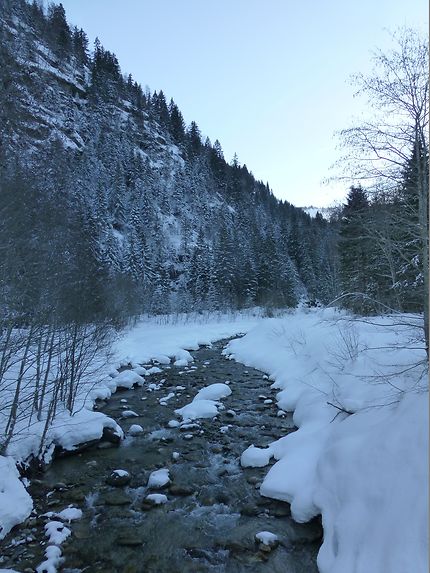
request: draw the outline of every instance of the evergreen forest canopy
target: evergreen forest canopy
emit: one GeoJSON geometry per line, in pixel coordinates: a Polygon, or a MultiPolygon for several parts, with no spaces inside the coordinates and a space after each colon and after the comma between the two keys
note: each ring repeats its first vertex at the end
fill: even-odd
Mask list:
{"type": "Polygon", "coordinates": [[[85,32],[68,24],[62,5],[51,5],[45,14],[38,2],[28,3],[23,0],[1,0],[0,90],[1,172],[0,283],[3,319],[27,324],[33,320],[82,323],[103,319],[122,321],[144,312],[157,313],[241,308],[255,306],[294,307],[302,296],[325,303],[338,299],[354,311],[370,313],[383,308],[422,312],[424,296],[424,236],[420,231],[417,184],[428,164],[428,145],[423,137],[413,140],[399,170],[395,185],[371,194],[356,184],[351,188],[346,203],[329,222],[319,215],[313,220],[302,210],[275,198],[267,184],[256,180],[250,171],[235,158],[230,165],[225,161],[220,143],[204,139],[195,121],[187,127],[175,101],[167,102],[163,92],[144,91],[131,75],[123,75],[118,60],[96,40],[91,52],[85,32]]]}

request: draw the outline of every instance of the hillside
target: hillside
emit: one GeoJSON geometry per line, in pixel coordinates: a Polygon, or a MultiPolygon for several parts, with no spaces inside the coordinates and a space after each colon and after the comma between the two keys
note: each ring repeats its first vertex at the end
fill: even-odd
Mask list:
{"type": "Polygon", "coordinates": [[[23,0],[3,0],[0,23],[2,33],[1,54],[2,81],[0,89],[2,188],[7,201],[3,206],[5,223],[1,231],[2,244],[20,252],[21,257],[7,257],[2,263],[3,293],[13,314],[56,309],[59,317],[130,316],[147,310],[154,313],[192,309],[237,308],[256,305],[294,306],[302,295],[329,300],[334,294],[327,285],[335,250],[327,222],[310,218],[305,212],[275,198],[268,184],[256,180],[246,166],[236,160],[226,163],[219,141],[204,140],[195,121],[187,127],[174,100],[167,104],[163,92],[145,93],[130,75],[124,77],[116,57],[97,42],[90,52],[85,32],[67,23],[62,5],[50,7],[46,15],[37,3],[28,4],[23,0]]]}

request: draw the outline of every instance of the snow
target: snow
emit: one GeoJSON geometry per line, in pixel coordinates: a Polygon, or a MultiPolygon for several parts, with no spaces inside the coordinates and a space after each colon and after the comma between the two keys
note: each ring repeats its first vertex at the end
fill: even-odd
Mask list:
{"type": "Polygon", "coordinates": [[[89,410],[83,409],[72,416],[67,412],[58,415],[49,431],[49,440],[66,450],[73,451],[78,445],[83,443],[101,439],[104,428],[111,428],[115,434],[122,438],[123,432],[119,425],[113,420],[101,412],[93,412],[89,410]]]}
{"type": "Polygon", "coordinates": [[[144,430],[142,426],[137,424],[132,424],[134,425],[131,425],[128,431],[128,433],[132,436],[136,436],[141,434],[145,431],[144,430]]]}
{"type": "Polygon", "coordinates": [[[218,413],[218,409],[216,401],[210,400],[201,399],[192,402],[179,409],[175,409],[175,413],[182,416],[183,420],[187,419],[192,420],[200,418],[211,418],[215,417],[218,413]]]}
{"type": "Polygon", "coordinates": [[[169,474],[169,470],[167,468],[163,468],[152,472],[149,477],[147,487],[150,488],[155,488],[155,489],[164,487],[166,485],[170,482],[169,474]]]}
{"type": "Polygon", "coordinates": [[[201,389],[194,398],[192,402],[179,409],[175,409],[175,413],[183,417],[183,421],[189,420],[193,420],[201,418],[213,418],[218,414],[218,410],[221,406],[218,401],[220,399],[229,396],[232,392],[228,385],[221,383],[215,383],[201,389]]]}
{"type": "Polygon", "coordinates": [[[428,393],[426,379],[425,352],[416,341],[421,323],[420,317],[401,315],[352,320],[347,315],[330,310],[300,311],[288,317],[263,321],[242,338],[230,342],[224,353],[246,365],[265,371],[278,391],[277,402],[281,410],[294,412],[293,421],[299,429],[270,444],[265,451],[250,446],[242,455],[242,460],[253,462],[272,452],[277,461],[267,474],[260,489],[262,495],[290,502],[292,517],[301,523],[321,513],[325,536],[317,559],[320,573],[342,573],[346,571],[369,573],[414,571],[420,573],[428,570],[427,552],[428,464],[428,393]]]}
{"type": "Polygon", "coordinates": [[[120,373],[113,379],[117,388],[122,388],[131,389],[134,385],[141,386],[144,384],[144,378],[134,371],[132,370],[125,370],[120,373]]]}
{"type": "Polygon", "coordinates": [[[147,370],[147,375],[161,373],[162,371],[159,367],[153,366],[147,370]]]}
{"type": "Polygon", "coordinates": [[[160,405],[164,405],[163,406],[167,405],[167,402],[174,397],[175,397],[175,393],[171,392],[166,396],[159,399],[159,401],[160,405]]]}
{"type": "Polygon", "coordinates": [[[81,510],[77,508],[73,507],[69,507],[55,514],[55,516],[63,521],[66,521],[70,523],[72,521],[81,519],[83,514],[81,510]]]}
{"type": "Polygon", "coordinates": [[[124,410],[121,414],[122,417],[124,418],[139,417],[139,414],[132,410],[124,410]]]}
{"type": "Polygon", "coordinates": [[[162,494],[150,494],[146,496],[147,500],[151,501],[157,505],[161,505],[167,503],[168,499],[166,495],[162,494]]]}
{"type": "Polygon", "coordinates": [[[135,366],[137,367],[133,368],[133,372],[140,376],[144,376],[148,375],[148,370],[141,366],[135,366]]]}
{"type": "Polygon", "coordinates": [[[162,356],[170,357],[176,361],[183,360],[185,365],[193,361],[189,351],[198,349],[200,345],[209,345],[217,340],[230,337],[236,334],[246,332],[256,325],[260,319],[257,313],[244,313],[208,314],[202,316],[198,314],[166,316],[155,318],[144,318],[134,326],[125,331],[113,345],[113,352],[118,362],[125,360],[142,364],[150,363],[153,358],[162,356]]]}
{"type": "Polygon", "coordinates": [[[49,522],[45,525],[45,532],[48,538],[48,543],[55,545],[59,545],[65,541],[71,534],[71,530],[67,527],[60,521],[53,520],[49,522]]]}
{"type": "Polygon", "coordinates": [[[199,400],[203,399],[210,400],[215,400],[215,401],[228,396],[231,395],[232,392],[228,385],[221,383],[215,383],[201,389],[197,394],[193,400],[199,400]]]}
{"type": "Polygon", "coordinates": [[[258,541],[265,545],[271,546],[275,545],[278,541],[278,536],[268,531],[261,531],[256,534],[255,537],[258,541]]]}
{"type": "Polygon", "coordinates": [[[113,470],[112,473],[117,475],[119,477],[127,477],[130,475],[128,471],[120,469],[115,469],[117,470],[113,470]]]}
{"type": "Polygon", "coordinates": [[[57,573],[57,569],[63,561],[61,549],[56,545],[49,545],[45,551],[46,561],[42,562],[36,569],[36,573],[57,573]]]}
{"type": "Polygon", "coordinates": [[[0,539],[3,539],[8,532],[16,525],[28,518],[33,508],[33,503],[31,498],[21,481],[15,463],[14,459],[10,457],[0,456],[0,539]]]}
{"type": "MultiPolygon", "coordinates": [[[[286,436],[260,449],[251,444],[241,455],[241,467],[265,467],[273,457],[277,461],[268,471],[260,490],[263,495],[290,502],[292,516],[302,523],[321,513],[324,530],[324,540],[318,558],[320,573],[354,572],[365,573],[427,572],[427,431],[428,425],[425,353],[415,341],[421,319],[410,315],[377,317],[354,322],[347,315],[331,310],[300,310],[283,318],[263,319],[254,316],[216,317],[205,316],[203,322],[157,321],[162,319],[146,319],[124,332],[114,344],[114,364],[143,364],[152,371],[151,361],[164,358],[191,362],[190,350],[240,332],[246,335],[229,343],[225,355],[265,372],[264,378],[275,391],[279,417],[293,411],[292,419],[298,430],[288,434],[292,424],[285,425],[286,436]]],[[[106,426],[122,436],[122,429],[103,413],[90,411],[96,395],[108,397],[118,387],[119,377],[138,376],[140,386],[145,380],[135,371],[125,370],[113,378],[107,374],[113,370],[111,364],[101,379],[92,384],[78,400],[79,409],[73,416],[61,409],[47,435],[47,443],[72,450],[80,443],[100,438],[106,426]]],[[[11,458],[0,457],[0,537],[31,513],[32,504],[11,458]]],[[[228,384],[215,384],[201,389],[190,403],[175,411],[187,425],[194,419],[217,416],[221,399],[229,395],[228,384]],[[222,387],[222,394],[215,393],[214,387],[222,387]]],[[[8,452],[18,460],[25,459],[38,448],[40,434],[37,425],[32,425],[32,434],[10,445],[8,452]]],[[[150,474],[148,487],[162,487],[170,482],[168,468],[150,474]]],[[[60,552],[50,560],[50,571],[55,571],[61,557],[60,552]]],[[[154,390],[160,389],[161,383],[152,385],[154,390]]],[[[183,439],[192,439],[192,434],[186,434],[183,439]]],[[[171,421],[169,427],[178,426],[171,421]]]]}
{"type": "Polygon", "coordinates": [[[251,445],[242,453],[240,461],[242,467],[264,467],[269,464],[270,459],[274,456],[272,447],[266,448],[259,448],[251,445]]]}

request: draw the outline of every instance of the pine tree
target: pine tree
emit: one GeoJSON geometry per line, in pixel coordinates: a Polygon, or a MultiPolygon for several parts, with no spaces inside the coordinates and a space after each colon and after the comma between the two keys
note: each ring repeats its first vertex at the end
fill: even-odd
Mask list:
{"type": "Polygon", "coordinates": [[[365,297],[374,295],[374,290],[372,284],[372,276],[370,270],[371,245],[368,238],[367,227],[369,219],[369,204],[366,192],[360,187],[351,187],[347,197],[347,201],[343,208],[340,226],[340,275],[344,293],[352,296],[345,299],[345,304],[354,310],[363,313],[369,311],[369,303],[365,297]]]}
{"type": "Polygon", "coordinates": [[[171,98],[169,106],[169,121],[170,131],[175,142],[179,144],[183,143],[185,136],[185,123],[182,114],[179,109],[175,102],[171,98]]]}

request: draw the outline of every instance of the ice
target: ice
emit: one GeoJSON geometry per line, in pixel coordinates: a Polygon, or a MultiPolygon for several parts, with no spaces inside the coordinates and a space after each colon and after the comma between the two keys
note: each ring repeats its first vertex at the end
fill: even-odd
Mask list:
{"type": "Polygon", "coordinates": [[[176,420],[170,420],[167,425],[168,425],[169,428],[173,428],[178,427],[180,426],[180,422],[176,420]]]}
{"type": "Polygon", "coordinates": [[[170,481],[169,475],[169,471],[166,467],[152,472],[149,477],[147,487],[156,489],[161,488],[168,484],[170,481]]]}
{"type": "Polygon", "coordinates": [[[251,445],[242,453],[240,461],[242,467],[263,467],[269,464],[270,460],[273,456],[273,449],[270,447],[264,449],[256,447],[253,445],[251,445]]]}

